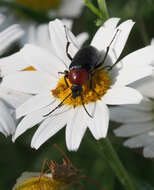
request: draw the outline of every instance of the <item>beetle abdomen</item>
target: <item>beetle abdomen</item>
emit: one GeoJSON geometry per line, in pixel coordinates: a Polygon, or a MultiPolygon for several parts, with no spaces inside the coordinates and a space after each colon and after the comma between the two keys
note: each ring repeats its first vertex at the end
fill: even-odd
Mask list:
{"type": "Polygon", "coordinates": [[[88,46],[90,47],[86,47],[79,50],[75,55],[69,67],[69,70],[76,69],[82,69],[87,71],[88,72],[94,69],[96,66],[98,62],[99,58],[99,53],[97,49],[92,46],[88,46]]]}

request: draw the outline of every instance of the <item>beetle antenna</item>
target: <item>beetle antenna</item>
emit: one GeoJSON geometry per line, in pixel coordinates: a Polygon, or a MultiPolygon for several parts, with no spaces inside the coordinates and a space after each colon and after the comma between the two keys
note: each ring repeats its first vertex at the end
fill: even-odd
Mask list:
{"type": "Polygon", "coordinates": [[[116,37],[118,32],[119,32],[119,30],[118,28],[116,32],[113,37],[113,38],[110,43],[107,47],[107,50],[105,54],[104,58],[102,62],[103,65],[107,57],[109,50],[111,46],[111,45],[116,37]]]}
{"type": "MultiPolygon", "coordinates": [[[[104,69],[104,68],[101,68],[102,65],[104,64],[105,60],[106,60],[108,53],[113,42],[115,39],[119,31],[120,31],[120,29],[117,29],[116,33],[114,35],[109,45],[107,46],[106,50],[107,49],[103,59],[96,67],[96,68],[99,68],[99,70],[104,69]],[[100,68],[99,67],[100,67],[100,68]]],[[[108,66],[109,68],[110,66],[108,66]]]]}
{"type": "Polygon", "coordinates": [[[68,51],[69,49],[69,47],[71,43],[68,38],[67,33],[67,29],[65,25],[64,26],[65,32],[67,41],[66,48],[66,53],[67,55],[71,62],[73,58],[71,56],[68,51]]]}
{"type": "Polygon", "coordinates": [[[57,109],[61,107],[66,99],[71,95],[71,93],[69,94],[56,106],[53,110],[48,113],[42,116],[46,117],[50,115],[52,113],[57,109]]]}
{"type": "Polygon", "coordinates": [[[53,146],[63,155],[67,162],[73,166],[72,162],[71,161],[64,151],[62,150],[60,146],[59,146],[55,143],[53,146]]]}
{"type": "Polygon", "coordinates": [[[90,118],[94,118],[93,117],[88,111],[85,106],[84,101],[82,94],[79,96],[81,97],[82,105],[84,109],[90,118]]]}
{"type": "Polygon", "coordinates": [[[71,42],[69,43],[72,43],[78,50],[79,48],[75,42],[73,40],[70,34],[69,35],[69,30],[66,25],[64,25],[66,36],[67,41],[69,41],[70,38],[71,42]]]}

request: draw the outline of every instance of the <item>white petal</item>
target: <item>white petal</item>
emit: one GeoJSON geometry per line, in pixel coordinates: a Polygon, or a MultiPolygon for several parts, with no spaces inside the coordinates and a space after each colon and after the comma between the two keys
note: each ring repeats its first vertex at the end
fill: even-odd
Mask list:
{"type": "Polygon", "coordinates": [[[9,109],[4,102],[0,100],[0,131],[4,133],[3,134],[6,136],[10,136],[8,135],[14,134],[15,130],[15,122],[13,116],[11,114],[9,109]]]}
{"type": "Polygon", "coordinates": [[[0,54],[2,54],[7,47],[12,43],[16,41],[22,37],[24,33],[24,32],[20,27],[19,25],[15,24],[11,26],[4,30],[5,31],[0,32],[0,54]]]}
{"type": "Polygon", "coordinates": [[[130,109],[142,111],[146,111],[144,112],[148,111],[152,111],[153,109],[153,102],[150,100],[144,97],[142,101],[141,100],[140,104],[129,104],[125,106],[126,108],[127,110],[127,108],[130,109]]]}
{"type": "Polygon", "coordinates": [[[149,158],[154,158],[154,142],[152,142],[152,143],[144,148],[143,153],[144,157],[149,158]]]}
{"type": "Polygon", "coordinates": [[[71,19],[64,19],[66,18],[62,19],[62,22],[66,25],[69,30],[72,30],[73,22],[73,20],[71,19]]]}
{"type": "Polygon", "coordinates": [[[129,104],[136,104],[140,103],[142,99],[142,95],[136,90],[132,88],[128,87],[114,87],[110,89],[109,89],[106,94],[102,97],[102,99],[106,104],[110,105],[114,105],[129,104]]]}
{"type": "Polygon", "coordinates": [[[134,24],[135,23],[131,20],[128,20],[124,22],[117,27],[117,29],[119,29],[120,30],[118,34],[117,35],[116,39],[113,45],[112,46],[112,47],[114,50],[116,54],[117,60],[121,54],[122,51],[128,38],[130,32],[134,24]]]}
{"type": "Polygon", "coordinates": [[[137,148],[149,145],[154,142],[154,140],[153,136],[149,136],[148,134],[145,134],[131,138],[124,142],[124,145],[131,148],[137,148]]]}
{"type": "Polygon", "coordinates": [[[88,33],[84,32],[79,34],[76,36],[78,42],[80,46],[80,48],[89,37],[88,33]]]}
{"type": "Polygon", "coordinates": [[[88,126],[91,132],[95,138],[95,139],[100,140],[98,139],[102,138],[106,137],[108,129],[109,119],[109,112],[108,107],[102,102],[104,101],[97,101],[95,107],[95,109],[93,117],[91,120],[89,118],[88,126]]]}
{"type": "Polygon", "coordinates": [[[10,107],[15,108],[16,108],[22,104],[32,96],[24,93],[22,93],[18,92],[11,89],[9,89],[5,87],[2,87],[0,84],[0,98],[2,98],[10,107]]]}
{"type": "Polygon", "coordinates": [[[47,51],[46,51],[42,48],[31,44],[26,44],[22,50],[22,52],[24,59],[27,63],[28,64],[32,66],[37,70],[39,71],[43,71],[53,76],[57,77],[59,71],[64,71],[66,68],[64,64],[55,56],[47,51]]]}
{"type": "Polygon", "coordinates": [[[66,125],[67,120],[69,120],[69,115],[71,114],[70,111],[67,111],[62,114],[57,115],[55,116],[51,116],[44,121],[39,127],[35,133],[32,139],[31,146],[33,148],[37,149],[46,141],[51,137],[54,135],[61,129],[66,125]]]}
{"type": "Polygon", "coordinates": [[[76,52],[78,51],[79,47],[76,40],[75,39],[74,35],[67,29],[65,30],[64,24],[59,20],[57,18],[56,20],[49,23],[50,37],[52,46],[53,46],[58,57],[65,62],[65,64],[69,67],[71,61],[68,57],[66,53],[66,49],[67,43],[68,42],[67,38],[69,38],[69,42],[71,42],[71,45],[69,47],[69,51],[68,49],[69,54],[73,57],[76,52]]]}
{"type": "Polygon", "coordinates": [[[116,27],[120,20],[120,18],[113,17],[111,18],[106,21],[105,20],[104,27],[108,27],[113,29],[116,28],[116,27]]]}
{"type": "Polygon", "coordinates": [[[125,124],[118,128],[119,129],[114,130],[114,132],[116,136],[125,137],[129,137],[141,134],[151,130],[154,129],[154,122],[152,121],[148,121],[150,122],[146,122],[142,123],[144,122],[135,123],[125,124]]]}
{"type": "Polygon", "coordinates": [[[131,109],[130,109],[125,106],[119,106],[117,107],[112,107],[110,110],[110,116],[111,120],[118,122],[125,123],[130,123],[134,124],[134,122],[142,122],[151,121],[153,118],[153,113],[151,112],[147,112],[131,109]]]}
{"type": "Polygon", "coordinates": [[[23,172],[19,178],[17,178],[16,183],[13,187],[13,189],[11,190],[15,190],[20,184],[25,182],[26,181],[31,178],[38,177],[42,174],[39,172],[23,172]]]}
{"type": "Polygon", "coordinates": [[[36,95],[29,99],[24,103],[16,109],[16,117],[19,118],[34,111],[42,108],[52,103],[55,99],[52,94],[51,91],[47,91],[49,92],[46,92],[36,95]]]}
{"type": "Polygon", "coordinates": [[[38,25],[30,25],[28,29],[27,30],[27,43],[34,44],[44,48],[47,50],[48,48],[50,51],[50,45],[49,41],[50,41],[48,28],[48,24],[40,24],[38,25]]]}
{"type": "Polygon", "coordinates": [[[112,40],[113,37],[115,33],[115,28],[119,21],[119,18],[112,18],[107,21],[106,22],[103,26],[99,28],[92,40],[91,45],[95,47],[99,50],[102,51],[106,51],[107,46],[109,45],[112,40]]]}
{"type": "Polygon", "coordinates": [[[0,133],[2,133],[6,138],[8,135],[8,134],[3,127],[4,126],[0,124],[0,133]]]}
{"type": "Polygon", "coordinates": [[[153,90],[154,84],[154,76],[152,75],[153,76],[149,76],[140,80],[136,81],[135,83],[131,84],[132,87],[137,89],[138,90],[144,95],[150,98],[154,98],[154,94],[153,90]]]}
{"type": "Polygon", "coordinates": [[[154,38],[152,38],[151,43],[151,45],[154,45],[154,38]]]}
{"type": "Polygon", "coordinates": [[[2,86],[15,90],[26,93],[34,94],[41,93],[39,92],[50,90],[55,88],[57,83],[56,79],[50,75],[49,75],[46,73],[38,71],[22,71],[24,72],[19,72],[15,74],[9,75],[3,78],[3,80],[1,84],[2,86]]]}
{"type": "Polygon", "coordinates": [[[50,111],[50,107],[49,106],[45,108],[43,108],[41,109],[33,112],[25,116],[18,125],[16,129],[15,133],[12,139],[14,142],[16,139],[17,138],[26,131],[36,125],[42,121],[47,117],[43,116],[48,113],[50,111]]]}
{"type": "Polygon", "coordinates": [[[54,102],[50,105],[38,110],[31,113],[25,116],[21,121],[17,127],[15,134],[13,138],[13,142],[17,138],[23,133],[27,130],[31,128],[39,123],[44,120],[48,118],[48,117],[52,117],[60,115],[66,112],[67,110],[68,112],[68,106],[63,106],[59,108],[55,111],[54,112],[51,116],[51,114],[47,117],[46,115],[52,111],[58,104],[60,102],[56,101],[54,102]]]}
{"type": "Polygon", "coordinates": [[[4,76],[9,74],[13,74],[15,72],[20,71],[26,68],[27,67],[29,67],[29,63],[28,65],[24,60],[22,55],[21,52],[18,52],[14,54],[7,57],[3,58],[0,59],[0,72],[1,76],[4,76]]]}
{"type": "Polygon", "coordinates": [[[145,66],[129,67],[125,68],[125,65],[123,68],[119,70],[118,76],[116,78],[115,85],[127,85],[134,82],[138,80],[146,77],[151,75],[152,73],[153,67],[151,66],[145,66]]]}
{"type": "Polygon", "coordinates": [[[56,14],[59,18],[59,16],[62,17],[75,17],[79,16],[82,10],[83,5],[84,7],[84,2],[81,0],[73,1],[75,0],[65,0],[63,1],[62,1],[61,5],[58,9],[57,11],[56,9],[56,14]]]}
{"type": "MultiPolygon", "coordinates": [[[[147,47],[140,49],[130,54],[123,58],[120,62],[122,65],[119,71],[119,74],[116,80],[117,80],[116,82],[117,84],[126,85],[130,83],[135,82],[135,81],[152,74],[152,67],[149,66],[152,65],[153,60],[154,62],[153,46],[147,46],[147,47]]],[[[119,64],[118,62],[117,66],[119,64]]]]}
{"type": "Polygon", "coordinates": [[[147,46],[143,48],[142,48],[131,53],[126,56],[122,59],[122,63],[126,66],[124,67],[131,67],[133,68],[138,66],[139,67],[143,66],[144,65],[150,65],[154,60],[154,53],[153,55],[154,46],[147,46]]]}
{"type": "Polygon", "coordinates": [[[87,123],[86,123],[89,116],[85,112],[85,111],[82,106],[80,107],[76,107],[76,108],[72,110],[72,115],[70,115],[70,117],[67,122],[66,131],[66,144],[69,151],[77,151],[77,149],[78,149],[82,139],[85,133],[87,127],[87,123]]]}

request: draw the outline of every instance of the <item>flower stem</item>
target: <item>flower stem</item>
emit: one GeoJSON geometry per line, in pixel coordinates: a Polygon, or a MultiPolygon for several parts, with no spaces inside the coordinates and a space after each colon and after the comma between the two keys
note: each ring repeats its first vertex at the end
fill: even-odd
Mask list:
{"type": "Polygon", "coordinates": [[[94,3],[92,3],[88,0],[84,0],[85,3],[91,11],[95,14],[100,18],[102,19],[102,15],[100,11],[98,11],[100,10],[96,8],[93,4],[94,3]]]}
{"type": "Polygon", "coordinates": [[[99,8],[101,12],[103,21],[107,21],[105,20],[109,19],[108,8],[107,10],[106,0],[97,0],[99,8]]]}
{"type": "Polygon", "coordinates": [[[113,170],[121,183],[122,183],[126,190],[136,190],[136,187],[134,183],[128,174],[122,163],[119,158],[111,143],[108,138],[104,139],[103,139],[99,141],[99,144],[101,151],[98,152],[103,156],[103,160],[104,159],[108,162],[110,166],[113,170]]]}

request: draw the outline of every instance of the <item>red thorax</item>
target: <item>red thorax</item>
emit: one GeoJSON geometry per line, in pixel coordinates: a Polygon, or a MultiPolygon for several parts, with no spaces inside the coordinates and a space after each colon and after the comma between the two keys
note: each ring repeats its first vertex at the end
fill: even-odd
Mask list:
{"type": "Polygon", "coordinates": [[[87,71],[79,69],[72,69],[69,74],[69,80],[71,84],[85,84],[87,81],[89,77],[89,75],[87,71]]]}

